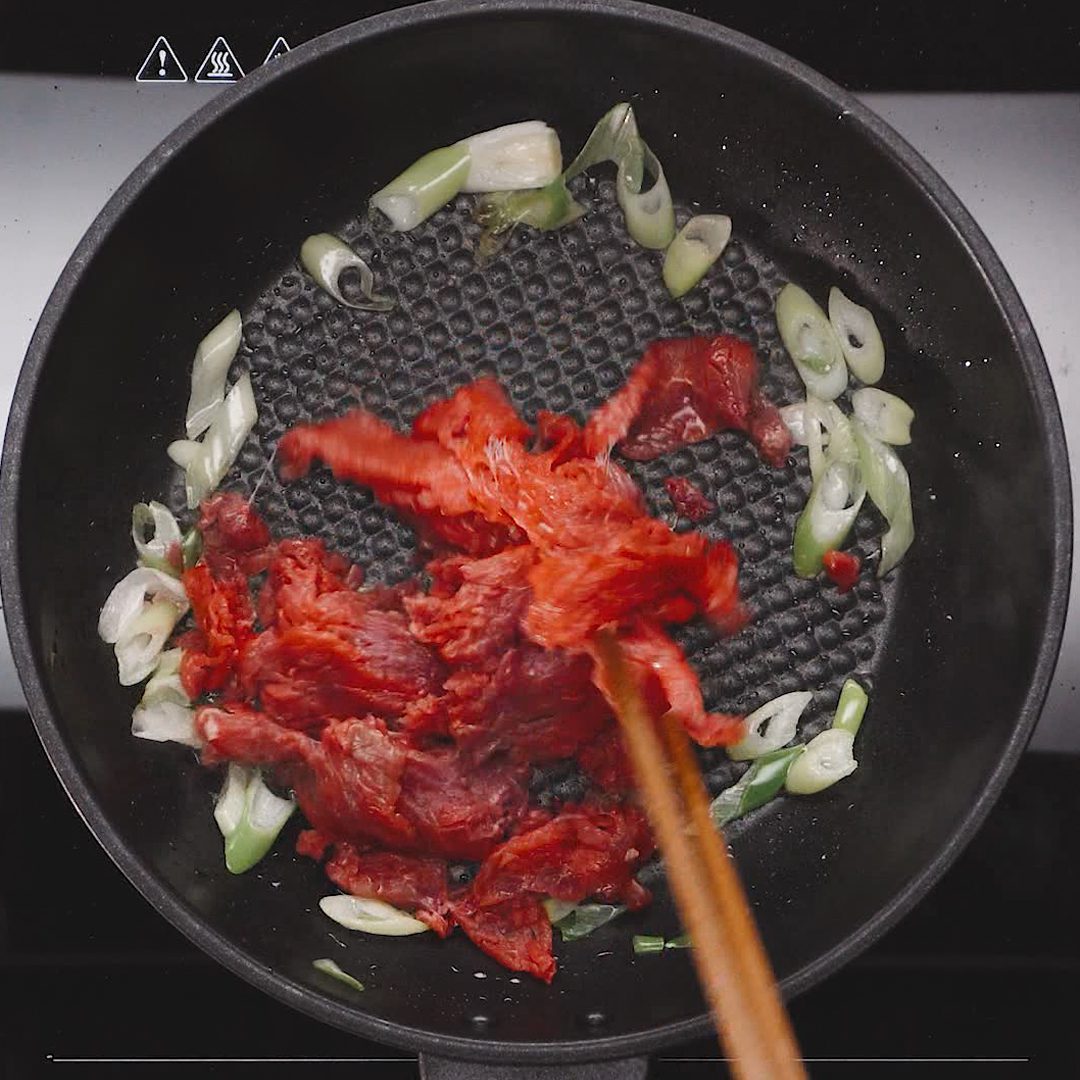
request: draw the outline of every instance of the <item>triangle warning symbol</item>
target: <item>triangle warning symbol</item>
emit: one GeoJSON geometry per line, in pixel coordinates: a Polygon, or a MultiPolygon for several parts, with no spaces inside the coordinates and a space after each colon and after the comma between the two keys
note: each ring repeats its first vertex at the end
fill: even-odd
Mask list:
{"type": "Polygon", "coordinates": [[[263,62],[265,64],[286,54],[290,51],[290,47],[283,37],[279,36],[271,47],[263,62]]]}
{"type": "Polygon", "coordinates": [[[181,83],[189,81],[187,74],[165,36],[159,36],[147,55],[135,78],[139,83],[181,83]]]}
{"type": "Polygon", "coordinates": [[[223,37],[219,36],[214,42],[196,73],[195,79],[196,83],[223,83],[232,82],[244,76],[244,72],[231,48],[223,37]]]}

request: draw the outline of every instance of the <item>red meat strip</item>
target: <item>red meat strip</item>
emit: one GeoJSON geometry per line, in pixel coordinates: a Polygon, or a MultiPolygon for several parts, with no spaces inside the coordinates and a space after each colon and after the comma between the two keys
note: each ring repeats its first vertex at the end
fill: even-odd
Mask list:
{"type": "Polygon", "coordinates": [[[579,766],[594,784],[603,791],[613,794],[625,794],[635,789],[636,782],[632,767],[623,744],[622,737],[616,724],[612,723],[605,727],[597,737],[580,747],[576,755],[579,766]]]}
{"type": "Polygon", "coordinates": [[[666,490],[677,513],[695,523],[703,520],[716,510],[715,504],[688,478],[676,476],[669,476],[664,481],[666,490]]]}
{"type": "Polygon", "coordinates": [[[584,436],[586,450],[591,454],[603,454],[617,444],[621,453],[634,460],[649,460],[727,429],[747,431],[765,460],[778,467],[783,465],[790,449],[790,438],[777,410],[757,391],[758,363],[751,345],[737,338],[723,335],[712,338],[662,339],[651,344],[621,389],[588,419],[584,436]]]}
{"type": "Polygon", "coordinates": [[[345,892],[358,897],[380,900],[395,907],[411,911],[441,937],[446,937],[451,928],[447,915],[449,908],[446,864],[444,860],[430,857],[404,855],[387,852],[366,852],[349,843],[336,844],[333,854],[324,867],[327,876],[345,892]]]}
{"type": "Polygon", "coordinates": [[[428,565],[434,584],[430,593],[407,597],[404,602],[409,615],[409,628],[416,639],[438,649],[443,659],[449,663],[477,662],[497,657],[516,643],[530,598],[530,590],[526,574],[536,557],[532,547],[522,545],[483,559],[452,557],[428,565]]]}
{"type": "Polygon", "coordinates": [[[519,896],[496,906],[480,907],[467,895],[451,902],[451,911],[456,922],[475,945],[509,970],[527,973],[546,983],[551,982],[557,969],[552,950],[552,926],[539,898],[529,895],[519,896]]]}
{"type": "Polygon", "coordinates": [[[532,639],[549,647],[584,648],[598,628],[645,614],[667,622],[684,621],[699,609],[724,628],[740,625],[743,618],[737,592],[737,559],[729,544],[711,542],[698,533],[677,534],[655,519],[641,518],[632,523],[597,535],[590,550],[554,550],[542,556],[529,575],[534,594],[525,625],[532,639]]]}
{"type": "Polygon", "coordinates": [[[197,698],[205,693],[232,689],[241,652],[254,637],[255,616],[246,578],[234,565],[222,564],[222,576],[216,577],[205,563],[199,562],[182,576],[183,585],[191,604],[197,629],[182,638],[184,652],[180,670],[182,684],[190,697],[197,698]]]}
{"type": "Polygon", "coordinates": [[[266,630],[245,649],[239,673],[246,698],[257,701],[268,715],[291,726],[304,729],[321,727],[328,717],[373,713],[389,718],[397,717],[412,701],[437,689],[441,680],[441,668],[432,652],[410,635],[405,617],[397,612],[368,611],[359,626],[319,629],[311,625],[266,630]]]}
{"type": "Polygon", "coordinates": [[[216,575],[236,568],[249,576],[264,570],[272,554],[272,538],[266,525],[247,499],[237,493],[225,492],[212,495],[201,504],[198,526],[202,539],[202,559],[216,575]]]}
{"type": "Polygon", "coordinates": [[[632,876],[654,847],[644,815],[634,806],[621,806],[610,809],[584,806],[565,809],[549,822],[529,832],[518,834],[499,847],[484,861],[471,886],[471,897],[480,908],[498,905],[526,893],[574,902],[594,897],[636,909],[648,903],[650,894],[632,876]]]}
{"type": "Polygon", "coordinates": [[[277,444],[283,479],[294,479],[307,473],[316,457],[328,465],[337,477],[368,486],[382,503],[402,511],[407,520],[423,526],[429,536],[477,555],[491,554],[513,539],[508,520],[486,521],[476,513],[468,476],[451,453],[434,441],[415,439],[399,434],[375,416],[359,409],[324,423],[294,426],[277,444]]]}
{"type": "Polygon", "coordinates": [[[396,810],[408,751],[376,718],[331,721],[318,741],[301,732],[283,727],[255,710],[202,707],[196,712],[196,728],[206,744],[203,757],[210,763],[223,760],[278,766],[282,775],[294,787],[300,807],[315,829],[337,840],[376,841],[389,847],[414,848],[416,834],[413,825],[396,810]]]}
{"type": "Polygon", "coordinates": [[[408,819],[422,848],[455,859],[478,860],[485,856],[507,837],[526,810],[528,770],[508,762],[477,764],[455,747],[428,751],[409,750],[397,809],[408,819]]]}
{"type": "Polygon", "coordinates": [[[445,684],[451,700],[446,704],[449,734],[478,761],[501,753],[520,763],[540,764],[572,756],[580,745],[593,737],[610,720],[610,709],[591,681],[592,661],[586,656],[559,650],[545,650],[527,641],[504,654],[490,670],[455,673],[445,684]]]}
{"type": "MultiPolygon", "coordinates": [[[[675,714],[690,736],[701,745],[707,747],[733,744],[741,738],[743,730],[742,718],[734,715],[706,713],[698,678],[679,647],[657,624],[640,620],[620,634],[621,643],[628,660],[641,672],[656,680],[667,708],[675,714]]],[[[598,665],[595,670],[600,689],[607,693],[598,665]]],[[[646,690],[646,697],[655,702],[655,697],[646,690]]]]}

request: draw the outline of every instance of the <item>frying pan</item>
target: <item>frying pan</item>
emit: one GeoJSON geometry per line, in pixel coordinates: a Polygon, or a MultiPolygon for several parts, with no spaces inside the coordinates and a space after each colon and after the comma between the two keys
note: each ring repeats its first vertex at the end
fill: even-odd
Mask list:
{"type": "MultiPolygon", "coordinates": [[[[181,430],[193,344],[234,304],[243,310],[246,336],[236,369],[251,370],[261,417],[228,484],[251,493],[276,532],[318,534],[389,581],[414,570],[413,537],[362,490],[338,484],[323,470],[285,487],[266,463],[287,426],[358,402],[403,425],[427,402],[483,372],[496,374],[528,418],[541,406],[584,414],[612,392],[648,341],[662,334],[734,332],[755,341],[773,399],[794,400],[800,387],[778,343],[771,302],[783,280],[796,280],[821,298],[833,282],[877,312],[890,358],[885,385],[914,404],[918,435],[907,452],[919,538],[902,568],[882,585],[868,575],[848,596],[791,574],[789,536],[809,483],[803,460],[772,471],[733,433],[634,470],[658,514],[670,514],[660,481],[671,472],[695,477],[720,505],[704,529],[737,545],[752,625],[724,642],[698,627],[682,634],[711,706],[742,710],[788,688],[817,688],[810,732],[825,724],[841,680],[852,672],[871,685],[873,705],[858,742],[859,771],[814,800],[780,799],[732,829],[732,844],[784,992],[796,995],[863,949],[915,903],[973,835],[1014,765],[1039,714],[1057,653],[1067,599],[1071,514],[1064,436],[1045,363],[1024,306],[988,243],[947,187],[892,130],[843,91],[784,55],[716,25],[634,3],[442,1],[369,19],[312,41],[222,94],[165,140],[120,188],[79,245],[48,303],[21,371],[6,437],[0,491],[2,583],[9,633],[30,709],[47,752],[76,807],[112,858],[162,915],[234,972],[301,1011],[354,1032],[441,1058],[558,1065],[630,1057],[704,1032],[709,1021],[686,956],[632,957],[630,932],[674,933],[678,923],[655,866],[656,905],[561,951],[555,986],[514,979],[463,941],[352,939],[341,950],[314,904],[328,884],[285,843],[255,871],[236,879],[225,871],[209,805],[219,781],[181,748],[133,741],[126,728],[136,692],[118,687],[112,657],[95,636],[96,613],[111,584],[133,565],[126,521],[136,500],[182,496],[163,449],[181,430]],[[530,116],[549,120],[571,154],[601,113],[629,97],[685,214],[698,206],[732,215],[736,237],[707,284],[675,303],[659,284],[658,258],[628,243],[605,179],[582,190],[593,209],[579,225],[553,235],[517,237],[489,266],[476,267],[465,198],[404,237],[374,229],[362,212],[368,195],[418,154],[472,132],[530,116]],[[295,262],[305,235],[337,230],[368,258],[398,307],[386,317],[355,314],[317,293],[295,262]],[[359,996],[312,970],[311,959],[331,954],[369,985],[359,996]]],[[[558,769],[536,777],[537,794],[574,795],[574,774],[558,769]]],[[[869,557],[879,525],[867,511],[857,529],[856,550],[869,557]]],[[[714,790],[732,779],[721,752],[702,757],[714,790]]]]}

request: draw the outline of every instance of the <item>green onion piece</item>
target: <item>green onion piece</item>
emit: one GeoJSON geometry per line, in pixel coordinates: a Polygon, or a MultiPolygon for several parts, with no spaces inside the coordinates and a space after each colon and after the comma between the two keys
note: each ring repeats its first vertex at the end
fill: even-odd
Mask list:
{"type": "Polygon", "coordinates": [[[151,568],[137,567],[131,571],[113,587],[99,614],[98,631],[103,641],[112,645],[132,635],[132,625],[143,614],[149,599],[168,599],[180,608],[182,614],[188,609],[187,597],[182,585],[175,577],[151,568]]]}
{"type": "Polygon", "coordinates": [[[183,537],[181,543],[181,552],[184,570],[189,569],[197,563],[202,554],[203,544],[201,533],[197,527],[192,527],[183,537]]]}
{"type": "Polygon", "coordinates": [[[187,606],[166,597],[160,597],[145,604],[139,614],[128,626],[114,647],[118,665],[119,682],[125,686],[135,685],[148,677],[157,665],[160,654],[187,606]]]}
{"type": "Polygon", "coordinates": [[[665,942],[665,949],[682,949],[693,948],[689,933],[685,932],[675,937],[670,939],[665,942]]]}
{"type": "Polygon", "coordinates": [[[414,228],[456,197],[463,188],[470,172],[470,155],[467,145],[460,143],[431,151],[420,158],[373,196],[368,203],[372,209],[379,211],[389,218],[394,231],[406,231],[414,228]]]}
{"type": "Polygon", "coordinates": [[[136,503],[132,510],[132,539],[137,552],[139,564],[156,569],[173,576],[178,576],[181,569],[169,560],[169,550],[172,545],[181,543],[181,536],[178,524],[169,509],[155,500],[148,503],[136,503]]]}
{"type": "Polygon", "coordinates": [[[915,533],[908,473],[894,450],[869,434],[860,422],[855,421],[853,425],[854,437],[859,450],[861,468],[867,492],[890,526],[881,541],[881,557],[877,572],[878,577],[884,576],[901,561],[914,539],[915,533]]]}
{"type": "Polygon", "coordinates": [[[201,743],[194,726],[194,711],[191,706],[165,699],[159,699],[147,704],[141,703],[133,710],[131,731],[133,736],[155,742],[173,742],[192,747],[199,747],[201,743]]]}
{"type": "Polygon", "coordinates": [[[229,391],[215,414],[212,422],[201,444],[201,453],[194,458],[186,469],[187,500],[189,508],[197,507],[204,497],[216,489],[235,460],[245,440],[257,420],[257,409],[249,375],[245,372],[229,391]]]}
{"type": "Polygon", "coordinates": [[[341,969],[339,965],[331,959],[323,958],[312,961],[312,966],[317,970],[334,978],[355,990],[360,992],[364,991],[364,985],[351,975],[341,969]]]}
{"type": "Polygon", "coordinates": [[[781,290],[776,300],[775,315],[782,340],[810,394],[826,401],[832,401],[846,389],[848,380],[847,369],[841,344],[827,316],[804,289],[789,282],[781,290]]]}
{"type": "MultiPolygon", "coordinates": [[[[597,122],[581,150],[564,172],[562,177],[568,182],[578,175],[597,164],[605,162],[617,163],[635,152],[639,135],[634,110],[630,104],[623,102],[615,105],[597,122]]],[[[641,177],[641,163],[640,156],[637,160],[637,173],[629,172],[632,179],[636,174],[636,182],[640,187],[641,177]]]]}
{"type": "Polygon", "coordinates": [[[637,147],[626,157],[619,161],[616,188],[617,199],[623,211],[629,235],[641,246],[653,250],[663,250],[671,244],[675,236],[675,218],[672,198],[661,164],[649,147],[639,138],[637,147]],[[643,192],[644,174],[653,176],[653,185],[643,192]],[[637,175],[637,153],[641,155],[643,173],[639,179],[637,175]]]}
{"type": "Polygon", "coordinates": [[[374,275],[370,268],[350,247],[337,237],[328,233],[320,233],[308,237],[300,248],[300,260],[302,265],[320,287],[340,304],[358,310],[378,312],[385,312],[394,308],[394,300],[374,293],[374,275]],[[339,284],[341,275],[348,270],[357,270],[363,300],[351,300],[346,297],[339,284]]]}
{"type": "Polygon", "coordinates": [[[483,229],[477,245],[477,257],[482,261],[491,258],[502,248],[517,225],[527,225],[542,231],[557,229],[576,221],[584,212],[584,208],[573,199],[563,179],[560,177],[544,188],[537,190],[492,193],[478,203],[474,216],[483,229]]]}
{"type": "Polygon", "coordinates": [[[664,952],[665,940],[662,936],[654,935],[634,935],[632,941],[633,952],[637,955],[664,952]]]}
{"type": "Polygon", "coordinates": [[[321,910],[331,919],[348,929],[381,936],[409,936],[430,930],[427,924],[380,900],[341,894],[336,894],[321,898],[319,904],[321,910]]]}
{"type": "Polygon", "coordinates": [[[544,188],[558,178],[562,168],[561,149],[557,133],[542,121],[532,120],[507,125],[471,136],[460,143],[469,152],[470,166],[462,190],[466,192],[494,192],[544,188]]]}
{"type": "Polygon", "coordinates": [[[859,464],[833,460],[830,453],[822,473],[814,483],[807,503],[796,524],[793,546],[794,571],[800,576],[808,578],[813,577],[822,570],[822,557],[827,550],[841,548],[861,508],[867,491],[859,464]]]}
{"type": "Polygon", "coordinates": [[[733,760],[740,761],[754,759],[781,748],[794,738],[798,721],[813,697],[810,691],[800,691],[778,696],[752,712],[745,718],[745,734],[741,740],[728,748],[728,754],[733,760]]]}
{"type": "Polygon", "coordinates": [[[195,439],[209,427],[214,414],[224,398],[226,380],[229,369],[238,351],[242,337],[242,323],[240,313],[233,309],[197,346],[191,374],[191,392],[186,414],[186,431],[188,439],[195,439]]]}
{"type": "Polygon", "coordinates": [[[181,683],[179,671],[183,656],[183,648],[173,648],[163,651],[160,655],[153,673],[144,689],[142,704],[147,705],[159,700],[167,700],[188,705],[190,700],[181,683]]]}
{"type": "Polygon", "coordinates": [[[839,288],[833,286],[830,290],[828,301],[829,319],[839,341],[847,364],[856,377],[866,384],[876,383],[883,375],[885,363],[884,345],[872,314],[869,310],[849,300],[839,288]]]}
{"type": "Polygon", "coordinates": [[[732,227],[730,218],[723,215],[698,215],[691,218],[676,235],[666,252],[663,267],[663,279],[670,295],[674,298],[680,297],[697,285],[720,256],[730,240],[732,227]]]}
{"type": "Polygon", "coordinates": [[[852,407],[854,415],[863,425],[868,433],[879,440],[892,445],[906,445],[911,443],[910,429],[915,413],[907,403],[897,396],[874,387],[865,387],[854,392],[852,396],[852,407]]]}
{"type": "Polygon", "coordinates": [[[763,805],[775,796],[783,785],[788,770],[792,762],[804,751],[805,747],[800,745],[777,750],[758,758],[735,784],[721,792],[711,803],[710,812],[714,822],[721,827],[733,820],[763,805]]]}
{"type": "Polygon", "coordinates": [[[624,912],[626,908],[618,905],[602,904],[583,904],[576,907],[561,919],[554,921],[563,941],[573,941],[586,937],[624,912]]]}
{"type": "Polygon", "coordinates": [[[847,679],[843,685],[832,724],[833,728],[849,731],[853,737],[857,734],[868,704],[868,696],[864,688],[855,680],[847,679]]]}
{"type": "Polygon", "coordinates": [[[243,873],[255,865],[267,854],[284,825],[295,809],[295,802],[276,796],[265,784],[258,770],[230,763],[225,784],[215,808],[214,816],[225,841],[225,860],[228,870],[235,874],[243,873]]]}
{"type": "Polygon", "coordinates": [[[202,444],[196,440],[182,439],[170,443],[166,452],[175,465],[186,470],[202,453],[202,444]]]}
{"type": "Polygon", "coordinates": [[[578,905],[574,902],[566,901],[550,898],[541,901],[550,922],[554,925],[572,913],[578,905]]]}
{"type": "Polygon", "coordinates": [[[806,746],[805,751],[789,767],[785,781],[785,788],[789,793],[800,795],[818,793],[855,771],[857,763],[852,754],[854,737],[850,731],[839,728],[829,728],[815,736],[806,746]]]}

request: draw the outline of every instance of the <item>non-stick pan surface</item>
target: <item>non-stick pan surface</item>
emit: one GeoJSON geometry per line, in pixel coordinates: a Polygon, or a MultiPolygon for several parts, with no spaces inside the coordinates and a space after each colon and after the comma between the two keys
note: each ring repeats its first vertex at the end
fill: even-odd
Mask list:
{"type": "MultiPolygon", "coordinates": [[[[853,673],[872,687],[872,710],[858,742],[859,772],[821,798],[778,801],[732,830],[735,851],[775,967],[788,994],[807,987],[878,936],[929,887],[978,825],[1025,744],[1046,692],[1065,613],[1071,522],[1065,446],[1048,373],[1029,321],[997,258],[949,190],[898,137],[845,93],[770,48],[692,18],[626,3],[459,3],[450,0],[368,20],[318,39],[224,93],[171,136],[125,183],[84,238],[49,302],[20,377],[5,446],[0,507],[4,599],[13,647],[37,727],[68,793],[112,857],[167,918],[234,971],[307,1013],[382,1041],[476,1059],[565,1060],[627,1055],[701,1032],[708,1022],[687,956],[632,957],[631,932],[674,933],[678,922],[656,871],[657,904],[559,952],[560,972],[552,988],[510,975],[464,941],[349,939],[342,949],[315,904],[328,887],[319,870],[284,844],[253,873],[227,874],[209,807],[218,781],[182,749],[131,740],[126,722],[137,692],[117,687],[112,656],[95,637],[96,613],[111,584],[133,563],[126,525],[134,501],[181,491],[163,448],[180,433],[193,345],[232,305],[242,308],[246,333],[236,369],[251,371],[261,416],[229,484],[251,493],[277,532],[319,535],[387,581],[415,571],[413,537],[363,490],[336,483],[326,471],[283,486],[268,463],[286,427],[360,403],[403,426],[427,403],[482,373],[495,373],[528,419],[542,406],[583,416],[616,388],[648,342],[661,335],[733,331],[759,346],[766,390],[779,402],[801,396],[770,313],[777,288],[790,278],[822,298],[834,282],[878,313],[890,358],[885,385],[911,401],[919,418],[909,461],[919,535],[908,561],[883,587],[868,574],[851,595],[793,577],[790,529],[809,484],[804,460],[769,470],[740,436],[725,435],[634,471],[659,515],[672,513],[660,481],[671,473],[692,475],[719,505],[703,529],[736,544],[753,624],[726,642],[699,626],[682,634],[712,708],[743,709],[795,687],[817,690],[811,726],[825,724],[841,681],[853,673]],[[516,118],[542,117],[557,127],[570,154],[602,111],[628,97],[686,215],[699,207],[731,214],[736,237],[704,288],[672,302],[659,281],[659,259],[628,242],[607,181],[582,185],[591,211],[581,224],[553,235],[520,235],[489,266],[477,267],[467,198],[403,237],[371,227],[365,198],[400,167],[431,147],[516,118]],[[336,230],[367,257],[397,306],[388,316],[353,313],[318,292],[294,261],[304,236],[336,230]],[[310,960],[330,954],[368,984],[361,997],[312,971],[310,960]]],[[[576,776],[558,769],[536,778],[537,794],[574,795],[576,776]]],[[[868,510],[857,528],[859,554],[870,557],[880,525],[868,510]]],[[[721,752],[704,759],[714,788],[731,781],[721,752]]]]}

